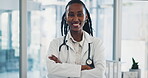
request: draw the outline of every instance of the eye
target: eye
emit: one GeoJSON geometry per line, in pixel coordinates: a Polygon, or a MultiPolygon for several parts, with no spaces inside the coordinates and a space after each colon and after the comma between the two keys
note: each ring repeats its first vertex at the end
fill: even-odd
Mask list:
{"type": "Polygon", "coordinates": [[[77,14],[78,17],[82,17],[83,15],[83,13],[81,13],[77,14]]]}
{"type": "Polygon", "coordinates": [[[67,14],[69,15],[67,16],[74,17],[74,14],[70,13],[71,14],[67,14]]]}

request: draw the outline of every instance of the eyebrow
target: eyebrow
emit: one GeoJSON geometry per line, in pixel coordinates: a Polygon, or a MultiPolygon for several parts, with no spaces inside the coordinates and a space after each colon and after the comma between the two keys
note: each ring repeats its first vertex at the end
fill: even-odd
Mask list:
{"type": "MultiPolygon", "coordinates": [[[[79,11],[76,13],[83,13],[83,11],[79,11]]],[[[71,12],[68,13],[75,13],[73,12],[69,11],[71,12]]]]}
{"type": "Polygon", "coordinates": [[[83,13],[83,11],[78,11],[78,13],[83,13]]]}
{"type": "Polygon", "coordinates": [[[71,13],[75,13],[73,12],[68,12],[71,13]]]}

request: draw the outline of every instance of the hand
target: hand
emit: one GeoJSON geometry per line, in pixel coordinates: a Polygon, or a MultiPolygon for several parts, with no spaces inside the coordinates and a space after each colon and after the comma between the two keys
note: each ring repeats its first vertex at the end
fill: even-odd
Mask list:
{"type": "Polygon", "coordinates": [[[51,60],[55,61],[57,63],[62,63],[56,56],[52,55],[52,56],[47,57],[51,60]]]}
{"type": "Polygon", "coordinates": [[[81,70],[88,70],[93,69],[93,68],[87,65],[81,65],[81,70]]]}

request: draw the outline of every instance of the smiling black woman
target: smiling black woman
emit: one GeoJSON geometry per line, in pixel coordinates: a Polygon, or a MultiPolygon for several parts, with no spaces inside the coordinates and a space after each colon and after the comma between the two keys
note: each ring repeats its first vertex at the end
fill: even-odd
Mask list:
{"type": "Polygon", "coordinates": [[[92,24],[91,20],[90,15],[84,3],[80,0],[71,0],[66,6],[65,11],[62,17],[61,26],[61,31],[62,35],[65,35],[63,37],[54,39],[50,44],[47,57],[47,62],[48,78],[105,78],[105,54],[103,45],[102,40],[98,39],[100,38],[93,37],[92,24]]]}

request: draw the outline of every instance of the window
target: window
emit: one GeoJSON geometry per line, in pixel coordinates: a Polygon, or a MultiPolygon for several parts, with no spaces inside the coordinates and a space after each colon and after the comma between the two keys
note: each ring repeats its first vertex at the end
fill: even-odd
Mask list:
{"type": "Polygon", "coordinates": [[[148,49],[148,44],[147,46],[148,40],[148,34],[147,30],[148,24],[147,22],[148,18],[148,10],[147,12],[148,2],[146,1],[123,1],[123,5],[122,24],[122,36],[121,45],[122,43],[121,51],[122,67],[121,66],[122,71],[129,71],[132,65],[132,57],[134,58],[136,62],[138,62],[139,67],[141,70],[141,78],[147,78],[147,69],[148,63],[147,65],[148,57],[148,53],[147,55],[148,49]]]}
{"type": "Polygon", "coordinates": [[[4,0],[0,0],[0,60],[1,58],[0,63],[0,77],[5,78],[19,78],[19,12],[17,8],[19,8],[18,6],[18,2],[16,1],[10,2],[12,1],[4,0]],[[3,5],[3,4],[7,4],[8,5],[3,5]]]}

